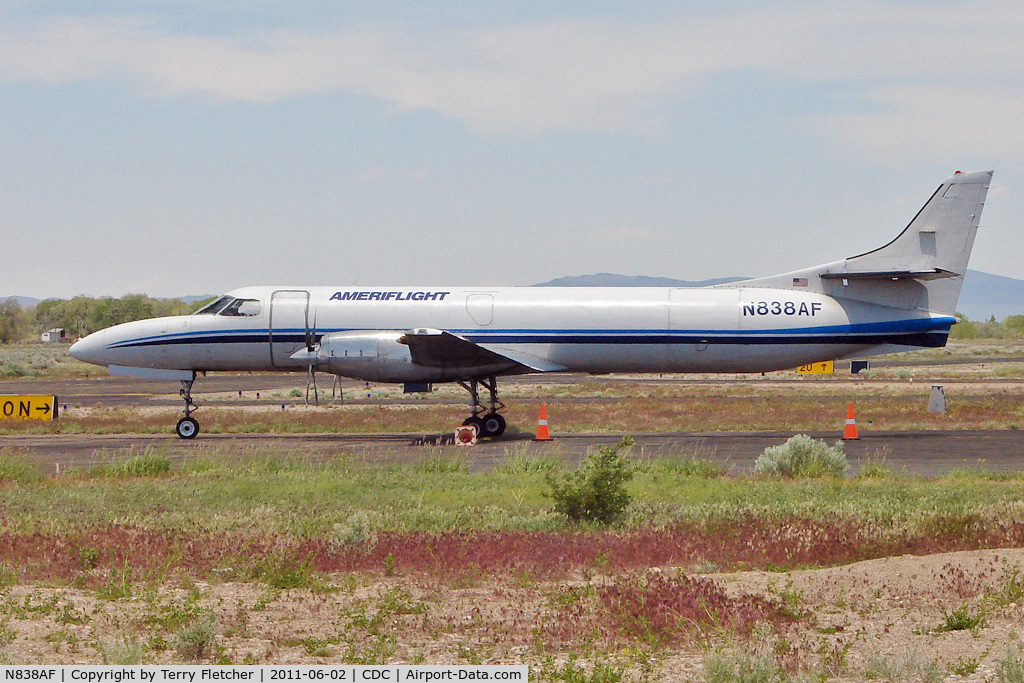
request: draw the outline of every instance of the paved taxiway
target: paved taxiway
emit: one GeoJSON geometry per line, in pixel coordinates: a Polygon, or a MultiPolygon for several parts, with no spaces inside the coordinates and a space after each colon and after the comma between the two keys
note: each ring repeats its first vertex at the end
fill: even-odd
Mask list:
{"type": "MultiPolygon", "coordinates": [[[[488,470],[517,455],[551,455],[573,463],[579,461],[590,448],[619,441],[615,435],[558,435],[550,442],[534,442],[529,436],[513,434],[496,441],[484,441],[473,447],[450,446],[451,435],[368,434],[252,435],[201,435],[193,441],[183,441],[172,435],[26,435],[0,437],[0,449],[9,448],[50,472],[58,466],[84,468],[125,458],[127,452],[139,453],[153,447],[178,462],[212,453],[241,460],[281,453],[310,460],[325,460],[340,456],[356,457],[383,463],[401,463],[439,455],[464,458],[471,470],[488,470]]],[[[1024,431],[1000,430],[958,431],[862,432],[860,441],[845,441],[845,449],[854,472],[862,461],[883,459],[890,470],[924,476],[937,476],[958,468],[978,468],[1001,472],[1024,469],[1024,431]]],[[[647,456],[674,458],[700,457],[711,460],[737,474],[751,471],[755,458],[768,446],[783,443],[792,433],[780,432],[717,432],[633,434],[637,447],[647,456]]],[[[810,432],[811,436],[832,441],[840,435],[835,432],[810,432]]]]}
{"type": "MultiPolygon", "coordinates": [[[[83,468],[124,458],[128,450],[137,453],[153,447],[179,461],[215,451],[242,459],[280,454],[311,459],[327,459],[343,455],[383,462],[406,462],[443,453],[464,457],[471,468],[484,470],[499,466],[504,459],[519,454],[549,454],[574,463],[598,445],[618,442],[620,435],[555,434],[554,442],[534,443],[528,434],[508,433],[498,441],[484,441],[472,448],[450,446],[451,434],[383,434],[225,435],[202,433],[193,441],[182,441],[169,432],[156,435],[111,435],[77,434],[0,436],[0,449],[11,449],[51,472],[58,466],[83,468]]],[[[931,477],[964,467],[1000,471],[1024,470],[1024,430],[963,430],[896,432],[874,431],[867,425],[860,425],[861,440],[846,442],[845,448],[854,470],[865,459],[884,459],[890,469],[931,477]]],[[[61,403],[77,407],[118,406],[180,406],[173,383],[104,376],[87,380],[16,380],[3,382],[3,393],[57,394],[61,403]]],[[[762,432],[652,433],[631,434],[644,454],[656,457],[699,457],[715,461],[735,473],[749,472],[763,448],[784,442],[793,432],[762,432]]],[[[280,399],[270,399],[304,383],[304,377],[284,374],[213,375],[200,379],[199,402],[210,406],[228,404],[215,396],[232,395],[230,405],[266,405],[280,399]],[[254,398],[257,391],[264,392],[262,401],[254,398]],[[239,390],[245,394],[241,399],[234,396],[239,390]]],[[[507,383],[543,383],[579,382],[576,375],[544,375],[507,378],[507,383]]],[[[364,383],[348,380],[342,383],[348,397],[357,397],[364,383]]],[[[809,432],[812,436],[832,441],[841,437],[841,423],[835,432],[809,432]]],[[[417,401],[464,404],[462,399],[438,396],[417,401]]],[[[566,398],[570,401],[611,401],[615,398],[566,398]]],[[[1004,389],[1017,392],[1021,383],[1015,382],[1004,389]]],[[[667,377],[648,381],[682,381],[667,377]]],[[[364,402],[385,404],[388,398],[364,402]]],[[[729,380],[705,380],[712,384],[729,380]]],[[[689,377],[687,383],[702,383],[689,377]]],[[[612,376],[601,381],[617,381],[612,376]]]]}

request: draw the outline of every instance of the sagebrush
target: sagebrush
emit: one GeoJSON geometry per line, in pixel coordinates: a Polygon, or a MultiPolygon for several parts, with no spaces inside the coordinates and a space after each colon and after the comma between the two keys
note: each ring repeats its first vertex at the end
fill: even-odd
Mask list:
{"type": "Polygon", "coordinates": [[[849,467],[842,443],[838,441],[830,447],[824,440],[817,440],[805,434],[797,434],[781,445],[768,447],[755,461],[755,475],[801,478],[813,478],[827,476],[843,476],[849,467]]]}

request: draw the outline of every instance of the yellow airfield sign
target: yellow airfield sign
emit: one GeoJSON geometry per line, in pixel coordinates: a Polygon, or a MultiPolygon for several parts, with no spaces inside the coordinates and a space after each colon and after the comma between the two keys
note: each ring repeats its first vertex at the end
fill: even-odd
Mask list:
{"type": "Polygon", "coordinates": [[[58,404],[56,396],[0,396],[0,419],[26,419],[55,420],[58,415],[58,404]]]}
{"type": "Polygon", "coordinates": [[[834,371],[834,361],[825,361],[816,363],[799,366],[797,369],[797,373],[802,374],[832,374],[834,371]]]}

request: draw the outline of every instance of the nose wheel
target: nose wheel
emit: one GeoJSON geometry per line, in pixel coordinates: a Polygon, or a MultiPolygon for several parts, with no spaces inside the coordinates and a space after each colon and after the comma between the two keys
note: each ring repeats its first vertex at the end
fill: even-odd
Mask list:
{"type": "Polygon", "coordinates": [[[484,379],[472,379],[467,382],[458,382],[471,394],[470,406],[472,415],[464,420],[463,426],[476,425],[479,437],[489,437],[494,438],[500,436],[506,429],[506,420],[498,411],[505,408],[497,396],[497,385],[496,378],[484,379]],[[479,385],[483,385],[489,392],[489,408],[480,402],[479,385]]]}
{"type": "Polygon", "coordinates": [[[182,417],[177,423],[175,429],[176,434],[181,438],[186,439],[192,439],[199,431],[199,426],[198,421],[191,417],[182,417]]]}
{"type": "Polygon", "coordinates": [[[182,387],[179,393],[184,402],[184,416],[176,423],[175,430],[177,436],[183,439],[190,439],[195,437],[199,431],[199,424],[197,420],[191,417],[191,413],[199,408],[192,401],[190,392],[194,381],[194,372],[192,380],[181,380],[182,387]]]}

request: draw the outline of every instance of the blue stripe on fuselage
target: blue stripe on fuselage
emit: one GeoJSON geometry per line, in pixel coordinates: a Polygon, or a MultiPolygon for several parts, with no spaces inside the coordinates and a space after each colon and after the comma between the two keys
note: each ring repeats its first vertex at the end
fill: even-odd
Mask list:
{"type": "MultiPolygon", "coordinates": [[[[714,331],[710,330],[661,330],[513,329],[503,330],[469,329],[448,331],[477,343],[560,344],[715,344],[738,345],[851,344],[895,344],[919,346],[943,346],[955,319],[944,317],[882,322],[800,328],[714,331]]],[[[156,335],[116,342],[108,345],[109,349],[171,345],[252,343],[264,344],[269,342],[270,332],[266,328],[232,331],[218,330],[156,335]]],[[[274,343],[304,343],[307,337],[304,329],[274,330],[274,343]]],[[[333,332],[365,331],[360,329],[329,329],[317,332],[317,339],[333,332]]]]}

